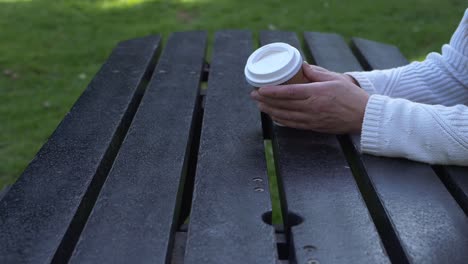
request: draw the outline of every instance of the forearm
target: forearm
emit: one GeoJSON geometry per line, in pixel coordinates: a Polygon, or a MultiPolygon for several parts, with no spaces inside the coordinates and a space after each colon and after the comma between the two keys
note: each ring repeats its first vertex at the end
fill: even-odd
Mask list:
{"type": "Polygon", "coordinates": [[[453,105],[458,104],[468,104],[468,8],[459,26],[451,38],[450,43],[443,46],[441,54],[433,53],[429,54],[423,62],[414,62],[408,65],[394,69],[380,70],[376,70],[369,72],[349,72],[348,74],[354,77],[362,88],[370,94],[378,94],[387,95],[393,97],[404,98],[416,102],[431,104],[453,105]]]}
{"type": "MultiPolygon", "coordinates": [[[[414,62],[405,66],[393,69],[383,70],[379,70],[368,72],[358,72],[346,73],[352,76],[358,82],[360,87],[370,94],[378,94],[385,95],[397,98],[404,98],[416,102],[430,104],[441,104],[445,105],[468,104],[468,67],[459,70],[458,72],[450,71],[445,67],[440,55],[436,54],[430,54],[426,60],[422,62],[414,62]]],[[[467,59],[466,65],[468,65],[467,59]]]]}
{"type": "Polygon", "coordinates": [[[432,164],[468,165],[468,106],[460,105],[449,107],[438,105],[427,105],[413,102],[403,99],[395,99],[380,95],[372,95],[367,104],[361,136],[361,152],[380,156],[401,157],[432,164]]]}

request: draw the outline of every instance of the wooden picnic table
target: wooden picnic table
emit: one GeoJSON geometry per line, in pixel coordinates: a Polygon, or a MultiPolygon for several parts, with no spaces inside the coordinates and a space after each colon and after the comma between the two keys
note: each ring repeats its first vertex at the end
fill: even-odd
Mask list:
{"type": "MultiPolygon", "coordinates": [[[[267,116],[262,116],[248,95],[252,88],[245,80],[243,70],[247,58],[257,45],[250,31],[220,31],[215,34],[210,65],[206,61],[207,34],[203,32],[181,32],[170,35],[161,54],[162,39],[156,35],[120,42],[87,88],[21,176],[0,202],[0,263],[305,263],[468,263],[468,168],[448,166],[432,166],[403,159],[385,158],[359,154],[359,135],[336,136],[273,126],[267,116]],[[272,140],[276,163],[283,225],[270,226],[272,209],[265,157],[264,140],[272,140]]],[[[311,62],[337,72],[391,68],[408,63],[396,47],[354,37],[350,48],[341,36],[334,34],[306,32],[303,55],[311,62]]],[[[280,31],[264,31],[259,34],[260,46],[277,41],[286,42],[302,50],[296,33],[280,31]]]]}

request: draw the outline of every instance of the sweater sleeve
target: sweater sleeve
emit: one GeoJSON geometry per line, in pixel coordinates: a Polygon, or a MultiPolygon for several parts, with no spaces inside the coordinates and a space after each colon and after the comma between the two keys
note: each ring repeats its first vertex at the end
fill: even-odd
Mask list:
{"type": "Polygon", "coordinates": [[[438,105],[430,105],[413,102],[403,99],[374,94],[370,96],[366,109],[361,136],[361,151],[367,153],[380,156],[401,157],[432,164],[457,165],[468,166],[468,107],[462,104],[449,107],[438,105]]]}
{"type": "Polygon", "coordinates": [[[405,66],[392,69],[382,70],[376,70],[368,72],[348,72],[347,74],[353,76],[363,89],[364,89],[370,94],[378,94],[385,95],[397,98],[404,98],[414,102],[430,104],[440,104],[448,106],[458,104],[468,104],[468,10],[467,8],[461,22],[452,37],[449,44],[443,45],[441,54],[437,53],[430,53],[423,62],[413,62],[405,66]]]}
{"type": "Polygon", "coordinates": [[[430,53],[424,62],[414,62],[406,66],[393,69],[359,73],[350,73],[371,96],[366,107],[361,136],[361,152],[380,156],[401,157],[432,164],[457,165],[468,166],[468,33],[468,8],[460,25],[455,32],[449,45],[443,45],[442,54],[430,53]]]}

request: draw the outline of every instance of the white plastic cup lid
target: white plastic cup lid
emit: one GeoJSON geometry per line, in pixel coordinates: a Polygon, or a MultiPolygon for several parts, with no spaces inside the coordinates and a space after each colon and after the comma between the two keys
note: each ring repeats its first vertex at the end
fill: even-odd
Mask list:
{"type": "Polygon", "coordinates": [[[285,82],[292,78],[299,70],[302,65],[302,57],[299,51],[291,45],[284,43],[278,42],[266,45],[258,49],[249,56],[244,71],[247,82],[255,87],[259,87],[267,85],[277,85],[285,82]]]}

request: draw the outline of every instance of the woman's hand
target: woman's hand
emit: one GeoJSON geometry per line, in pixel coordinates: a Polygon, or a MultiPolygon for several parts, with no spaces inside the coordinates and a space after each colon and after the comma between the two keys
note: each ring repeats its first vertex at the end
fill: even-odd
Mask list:
{"type": "Polygon", "coordinates": [[[351,77],[346,75],[333,72],[327,70],[313,65],[304,64],[303,69],[305,76],[312,82],[307,84],[298,84],[263,87],[251,93],[251,97],[257,101],[259,109],[271,116],[273,120],[286,126],[296,128],[336,134],[353,133],[360,133],[364,116],[365,110],[369,96],[366,92],[356,85],[355,80],[351,77]]]}

